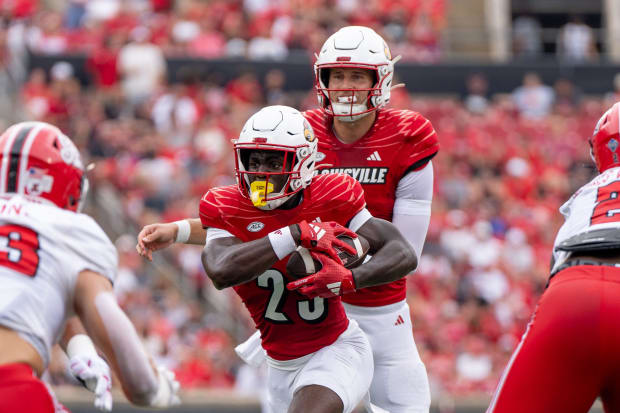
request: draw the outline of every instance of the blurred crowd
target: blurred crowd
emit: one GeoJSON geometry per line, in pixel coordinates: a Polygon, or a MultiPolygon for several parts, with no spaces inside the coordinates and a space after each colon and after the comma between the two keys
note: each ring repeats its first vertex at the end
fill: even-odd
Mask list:
{"type": "MultiPolygon", "coordinates": [[[[164,255],[173,266],[163,269],[140,258],[134,250],[136,233],[144,224],[198,216],[198,202],[209,187],[234,183],[231,138],[235,137],[245,120],[261,106],[285,103],[303,110],[316,107],[315,92],[284,92],[286,73],[274,69],[261,78],[249,70],[225,84],[215,77],[204,79],[190,69],[180,72],[180,83],[166,84],[164,57],[175,53],[211,57],[238,55],[251,56],[255,39],[265,39],[257,50],[314,50],[336,26],[356,23],[380,27],[396,55],[400,43],[414,47],[420,23],[435,32],[442,27],[443,0],[376,1],[337,0],[329,3],[342,13],[330,13],[322,0],[295,2],[226,0],[173,2],[165,0],[72,0],[63,11],[40,11],[36,0],[0,1],[0,11],[13,18],[0,31],[0,87],[5,105],[19,117],[47,121],[62,127],[95,166],[89,175],[93,190],[87,211],[100,218],[103,203],[117,212],[118,222],[101,221],[105,228],[122,228],[115,240],[121,258],[115,292],[153,354],[174,371],[184,387],[235,388],[251,381],[232,347],[250,335],[254,327],[233,291],[216,291],[203,273],[199,247],[175,245],[164,255]],[[57,62],[48,72],[37,68],[20,79],[16,76],[23,47],[46,53],[88,50],[92,86],[80,85],[69,62],[57,62]],[[191,287],[178,289],[179,279],[191,287]],[[279,42],[281,49],[267,42],[279,42]]],[[[423,98],[410,95],[405,88],[394,89],[391,107],[417,110],[433,122],[441,143],[440,154],[433,160],[436,180],[430,229],[417,272],[408,278],[415,339],[429,373],[433,393],[452,395],[490,394],[523,331],[546,282],[553,238],[562,221],[557,208],[593,174],[586,141],[602,112],[620,97],[620,78],[616,79],[616,93],[596,98],[583,96],[567,78],[547,86],[536,73],[527,73],[520,87],[510,94],[488,96],[488,80],[481,74],[472,75],[462,98],[423,98]]],[[[54,382],[67,380],[60,361],[50,368],[54,382]]]]}
{"type": "Polygon", "coordinates": [[[97,54],[117,52],[129,43],[148,44],[159,53],[169,56],[188,56],[208,58],[235,57],[282,60],[293,54],[310,55],[320,48],[325,38],[340,27],[348,25],[363,25],[372,27],[382,34],[391,46],[395,55],[402,53],[404,60],[436,61],[440,54],[440,36],[445,17],[445,0],[231,0],[73,0],[58,2],[58,7],[43,9],[40,4],[44,0],[16,0],[12,1],[0,1],[0,12],[4,17],[5,25],[13,35],[24,39],[33,52],[43,54],[82,53],[97,54]]]}
{"type": "MultiPolygon", "coordinates": [[[[535,304],[545,285],[554,235],[562,220],[556,209],[593,174],[586,141],[604,108],[617,98],[617,94],[599,98],[583,97],[568,79],[560,79],[552,86],[545,85],[536,73],[529,73],[513,94],[488,96],[485,76],[476,73],[468,80],[468,94],[460,98],[414,98],[403,88],[395,90],[391,106],[419,111],[431,120],[440,136],[441,153],[433,160],[436,178],[431,225],[418,271],[409,278],[409,302],[413,313],[415,339],[426,363],[435,393],[461,395],[491,391],[526,325],[535,304]]],[[[279,89],[286,75],[275,70],[260,78],[248,71],[226,84],[198,80],[189,69],[180,84],[159,84],[152,94],[135,99],[116,82],[107,89],[103,87],[83,87],[75,80],[67,63],[58,62],[48,74],[37,68],[21,88],[20,97],[28,117],[50,121],[63,127],[96,166],[90,173],[95,193],[116,194],[118,213],[127,219],[127,233],[116,240],[120,255],[119,278],[115,286],[120,300],[155,355],[175,371],[185,387],[235,387],[242,367],[231,349],[253,331],[244,309],[232,291],[216,291],[205,277],[200,262],[200,247],[173,246],[170,257],[176,277],[191,282],[191,296],[180,294],[172,280],[154,276],[157,268],[136,255],[134,232],[147,223],[196,217],[199,199],[209,187],[234,183],[231,141],[247,117],[263,105],[282,103],[305,109],[317,106],[314,91],[292,94],[279,89]]]]}

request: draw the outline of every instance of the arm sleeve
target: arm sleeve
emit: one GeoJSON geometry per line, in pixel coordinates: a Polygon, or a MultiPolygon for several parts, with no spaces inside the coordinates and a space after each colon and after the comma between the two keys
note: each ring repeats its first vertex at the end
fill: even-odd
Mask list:
{"type": "Polygon", "coordinates": [[[428,162],[426,166],[420,170],[407,173],[399,182],[396,192],[396,199],[393,212],[393,223],[413,247],[418,257],[420,257],[430,221],[432,195],[433,193],[433,173],[432,162],[428,162]]]}
{"type": "Polygon", "coordinates": [[[227,231],[222,229],[211,227],[210,226],[207,230],[206,241],[205,245],[209,245],[207,244],[212,240],[218,239],[219,238],[230,237],[234,237],[234,235],[227,231]]]}
{"type": "Polygon", "coordinates": [[[355,232],[365,224],[372,216],[370,212],[365,208],[364,208],[354,216],[350,221],[348,225],[348,227],[350,230],[355,232]]]}

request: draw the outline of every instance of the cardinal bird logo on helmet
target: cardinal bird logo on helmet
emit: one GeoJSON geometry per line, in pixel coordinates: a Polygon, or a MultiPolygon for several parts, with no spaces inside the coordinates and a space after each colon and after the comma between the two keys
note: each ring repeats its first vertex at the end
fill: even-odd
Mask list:
{"type": "Polygon", "coordinates": [[[307,122],[308,121],[304,121],[304,136],[307,142],[313,142],[316,138],[316,137],[313,132],[313,131],[307,122]]]}
{"type": "Polygon", "coordinates": [[[391,61],[392,60],[392,56],[389,47],[384,42],[384,52],[387,59],[391,61]]]}

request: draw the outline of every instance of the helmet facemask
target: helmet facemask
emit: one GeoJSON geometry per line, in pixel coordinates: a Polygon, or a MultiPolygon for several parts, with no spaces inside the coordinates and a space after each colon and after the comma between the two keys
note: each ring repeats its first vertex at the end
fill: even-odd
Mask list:
{"type": "Polygon", "coordinates": [[[376,108],[373,102],[376,98],[381,95],[381,91],[377,81],[378,77],[377,70],[363,67],[353,66],[331,66],[318,69],[319,85],[317,85],[317,91],[322,97],[322,101],[326,112],[344,122],[353,122],[373,112],[376,108]],[[329,87],[329,77],[332,69],[344,68],[368,70],[373,78],[371,87],[365,88],[352,88],[342,89],[329,87]],[[361,93],[366,93],[366,98],[357,98],[361,93]],[[340,95],[335,98],[335,94],[340,95]]]}
{"type": "Polygon", "coordinates": [[[257,150],[237,148],[239,162],[239,178],[242,183],[246,193],[256,208],[263,209],[273,209],[280,206],[289,199],[296,191],[292,190],[291,183],[299,180],[299,171],[293,171],[296,156],[294,151],[282,150],[257,150]],[[270,167],[275,161],[279,167],[270,167]]]}

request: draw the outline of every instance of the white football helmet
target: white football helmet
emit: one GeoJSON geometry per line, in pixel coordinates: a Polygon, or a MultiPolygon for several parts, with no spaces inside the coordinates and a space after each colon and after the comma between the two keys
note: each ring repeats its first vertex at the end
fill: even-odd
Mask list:
{"type": "Polygon", "coordinates": [[[373,30],[367,27],[359,26],[347,26],[339,30],[327,39],[316,58],[315,69],[316,90],[320,107],[325,109],[328,113],[345,121],[354,121],[387,104],[390,99],[394,68],[394,64],[399,60],[400,55],[393,59],[388,46],[384,39],[373,30]],[[375,83],[369,90],[367,102],[355,102],[353,89],[330,89],[328,84],[329,76],[329,68],[359,68],[374,71],[375,83]],[[345,103],[330,101],[329,91],[350,91],[352,95],[350,101],[345,103]]]}
{"type": "Polygon", "coordinates": [[[235,169],[238,187],[244,196],[253,200],[255,206],[260,209],[271,210],[279,207],[293,195],[310,184],[315,170],[315,163],[318,141],[310,125],[300,112],[292,107],[276,105],[263,108],[248,119],[241,132],[238,139],[233,140],[235,155],[235,169]],[[266,151],[280,151],[284,153],[284,160],[282,171],[274,172],[248,172],[248,161],[250,152],[257,150],[266,151]],[[250,175],[266,176],[259,203],[254,202],[254,193],[250,193],[252,186],[249,179],[250,175]],[[277,192],[269,192],[271,176],[284,174],[289,176],[281,190],[277,192]],[[289,170],[287,160],[293,159],[289,170]]]}

